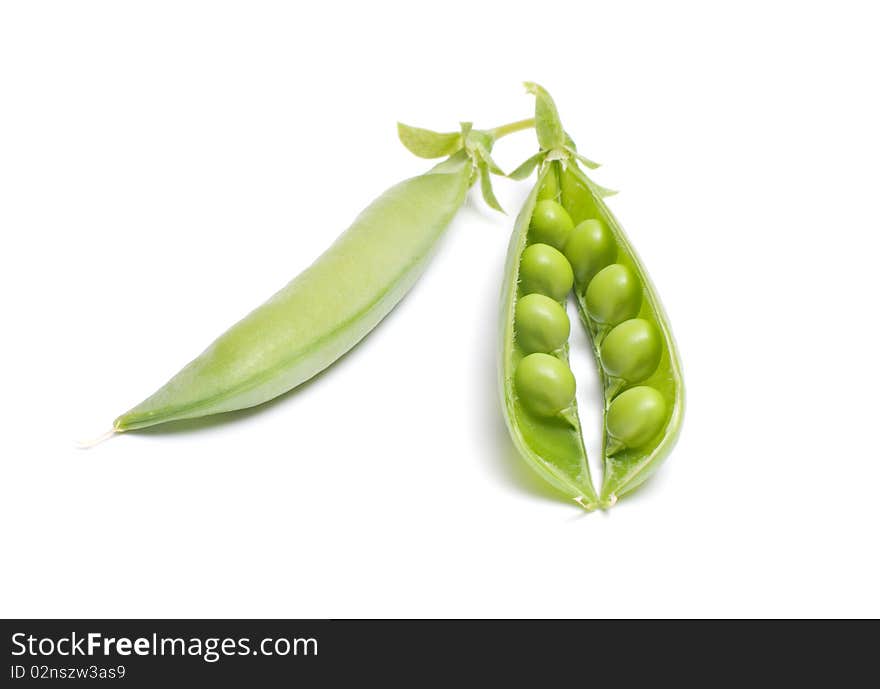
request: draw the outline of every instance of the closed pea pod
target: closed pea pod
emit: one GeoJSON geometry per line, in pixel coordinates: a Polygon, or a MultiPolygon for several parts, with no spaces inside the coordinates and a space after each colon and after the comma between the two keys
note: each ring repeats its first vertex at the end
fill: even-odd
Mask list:
{"type": "Polygon", "coordinates": [[[481,132],[464,123],[461,132],[441,134],[400,124],[400,140],[415,154],[428,158],[447,157],[430,171],[394,186],[370,204],[323,255],[275,295],[221,335],[208,348],[150,397],[115,420],[113,429],[119,433],[173,421],[257,406],[295,387],[334,362],[369,333],[402,298],[422,272],[436,244],[464,200],[469,187],[479,177],[486,202],[497,207],[489,180],[489,172],[500,172],[488,153],[496,138],[531,125],[528,120],[481,132]]]}

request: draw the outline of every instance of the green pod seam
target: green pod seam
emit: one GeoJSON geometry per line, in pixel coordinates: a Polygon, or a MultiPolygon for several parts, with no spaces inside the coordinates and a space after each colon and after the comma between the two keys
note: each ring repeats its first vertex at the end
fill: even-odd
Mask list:
{"type": "Polygon", "coordinates": [[[393,309],[420,276],[442,234],[462,204],[474,176],[474,165],[463,149],[425,173],[390,188],[366,208],[326,252],[276,294],[220,336],[207,349],[146,400],[116,419],[113,427],[118,432],[144,428],[166,422],[231,411],[258,405],[286,392],[319,373],[359,342],[393,309]]]}
{"type": "MultiPolygon", "coordinates": [[[[666,315],[648,274],[617,220],[576,163],[570,160],[561,177],[561,196],[563,205],[577,224],[588,218],[597,218],[604,222],[611,231],[617,246],[617,262],[627,266],[638,276],[643,287],[642,302],[638,317],[650,321],[660,332],[663,343],[663,354],[655,372],[646,380],[640,381],[638,385],[649,385],[658,390],[666,401],[669,411],[668,418],[659,433],[645,446],[632,449],[611,448],[612,443],[606,432],[603,443],[604,473],[600,499],[603,507],[613,505],[619,497],[635,489],[653,473],[672,450],[680,432],[685,406],[685,395],[680,358],[666,315]]],[[[583,288],[576,290],[577,303],[582,323],[588,328],[605,394],[605,416],[616,394],[630,386],[622,381],[608,377],[601,363],[600,345],[604,333],[588,314],[583,288]]]]}
{"type": "MultiPolygon", "coordinates": [[[[508,250],[501,299],[498,374],[503,414],[513,442],[520,455],[548,482],[589,510],[597,508],[598,498],[592,482],[575,403],[565,415],[552,418],[540,418],[531,413],[518,401],[514,383],[514,374],[518,364],[526,354],[517,344],[515,329],[516,304],[521,292],[518,273],[521,256],[527,245],[530,219],[548,173],[556,176],[558,163],[543,166],[535,185],[517,217],[508,250]]],[[[564,361],[568,362],[568,344],[555,354],[564,361]]]]}

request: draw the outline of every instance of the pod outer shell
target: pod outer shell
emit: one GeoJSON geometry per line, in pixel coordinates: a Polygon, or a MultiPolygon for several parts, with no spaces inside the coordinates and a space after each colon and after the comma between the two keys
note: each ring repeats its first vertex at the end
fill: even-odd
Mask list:
{"type": "MultiPolygon", "coordinates": [[[[641,448],[605,457],[605,468],[600,498],[603,505],[613,505],[617,499],[634,490],[653,474],[672,450],[680,433],[685,407],[685,392],[681,362],[665,311],[643,263],[633,248],[620,224],[600,196],[591,191],[589,181],[577,165],[573,165],[567,168],[562,180],[563,198],[570,213],[577,223],[582,217],[597,217],[604,221],[613,234],[618,248],[618,261],[628,260],[644,282],[644,299],[643,312],[649,311],[663,338],[668,356],[669,377],[666,384],[671,387],[669,403],[670,414],[662,437],[658,444],[646,452],[641,448]]],[[[585,326],[589,328],[590,323],[583,294],[577,293],[578,308],[585,326]]],[[[594,333],[592,338],[597,361],[601,360],[594,333]]],[[[604,370],[600,365],[599,370],[607,390],[604,370]]]]}
{"type": "MultiPolygon", "coordinates": [[[[517,359],[522,356],[516,343],[514,328],[516,303],[518,296],[518,267],[522,253],[527,244],[530,219],[540,190],[547,174],[559,164],[554,163],[539,173],[536,184],[517,217],[509,244],[502,289],[500,311],[498,371],[498,386],[504,418],[514,446],[526,462],[549,483],[587,509],[595,509],[598,499],[591,477],[576,410],[576,402],[572,403],[571,415],[568,421],[534,419],[518,404],[514,381],[517,359]],[[539,427],[540,433],[534,432],[539,427]]],[[[560,353],[560,357],[568,361],[568,345],[560,353]]]]}
{"type": "Polygon", "coordinates": [[[252,407],[287,392],[330,365],[367,335],[397,304],[420,276],[437,242],[463,202],[470,184],[472,166],[464,154],[456,155],[425,174],[393,186],[367,207],[325,253],[280,291],[224,333],[201,354],[150,397],[114,421],[114,429],[121,431],[143,428],[161,423],[252,407]]]}

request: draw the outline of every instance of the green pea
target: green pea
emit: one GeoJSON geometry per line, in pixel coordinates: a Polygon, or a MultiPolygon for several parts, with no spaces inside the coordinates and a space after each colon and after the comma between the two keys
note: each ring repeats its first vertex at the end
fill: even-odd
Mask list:
{"type": "Polygon", "coordinates": [[[611,232],[601,220],[595,219],[587,219],[576,226],[572,231],[564,247],[564,254],[572,266],[576,280],[580,284],[585,284],[601,269],[614,262],[617,255],[617,247],[611,232]]]}
{"type": "Polygon", "coordinates": [[[518,299],[515,310],[515,328],[517,340],[521,348],[527,353],[538,352],[551,352],[563,346],[568,339],[570,332],[570,321],[564,308],[556,301],[541,294],[530,294],[518,299]]]}
{"type": "Polygon", "coordinates": [[[546,417],[554,416],[571,405],[575,396],[575,379],[569,367],[563,362],[550,354],[534,353],[523,358],[517,366],[514,377],[515,386],[521,403],[534,414],[546,417]]]}
{"type": "Polygon", "coordinates": [[[647,378],[657,369],[662,355],[662,341],[658,329],[649,321],[643,319],[635,318],[620,323],[607,334],[600,347],[601,364],[609,375],[633,383],[641,382],[647,378]]]}
{"type": "Polygon", "coordinates": [[[526,293],[539,293],[558,301],[563,301],[573,286],[574,278],[572,269],[566,258],[560,251],[549,245],[539,243],[528,246],[521,255],[519,275],[522,289],[526,293]]]}
{"type": "Polygon", "coordinates": [[[667,417],[667,404],[662,395],[654,388],[647,386],[637,386],[623,392],[610,403],[606,418],[606,429],[609,437],[619,445],[629,448],[642,447],[657,435],[663,427],[667,417]]]}
{"type": "Polygon", "coordinates": [[[590,317],[598,323],[613,326],[638,315],[642,299],[642,287],[638,279],[629,268],[622,264],[613,264],[601,269],[590,282],[585,293],[585,305],[590,317]]]}
{"type": "Polygon", "coordinates": [[[530,225],[530,237],[533,242],[548,244],[560,250],[564,247],[569,235],[573,229],[573,222],[567,211],[556,201],[545,198],[537,203],[532,215],[530,225]]]}

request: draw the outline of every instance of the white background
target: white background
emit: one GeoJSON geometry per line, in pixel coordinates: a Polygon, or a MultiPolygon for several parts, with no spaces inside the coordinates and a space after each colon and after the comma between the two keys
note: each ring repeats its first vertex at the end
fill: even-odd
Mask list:
{"type": "MultiPolygon", "coordinates": [[[[877,281],[880,220],[880,50],[871,3],[446,2],[440,3],[7,2],[0,9],[0,187],[3,438],[0,465],[0,616],[880,616],[877,494],[880,481],[877,281]],[[679,445],[656,478],[609,513],[585,515],[535,481],[507,439],[495,390],[496,318],[508,232],[529,184],[495,182],[508,218],[490,211],[473,192],[417,288],[361,346],[314,382],[265,408],[212,422],[119,437],[88,452],[74,449],[74,440],[101,433],[115,416],[149,394],[214,337],[305,267],[385,188],[428,167],[397,144],[395,120],[446,130],[466,118],[485,128],[532,114],[522,80],[542,82],[556,98],[564,122],[585,154],[606,164],[594,178],[622,192],[609,203],[629,233],[663,298],[684,360],[689,407],[679,445]]],[[[497,161],[508,170],[534,151],[534,136],[525,132],[498,143],[497,161]]],[[[575,361],[583,406],[596,407],[594,364],[580,338],[575,361]]],[[[587,417],[589,448],[597,456],[599,422],[587,417]]]]}

